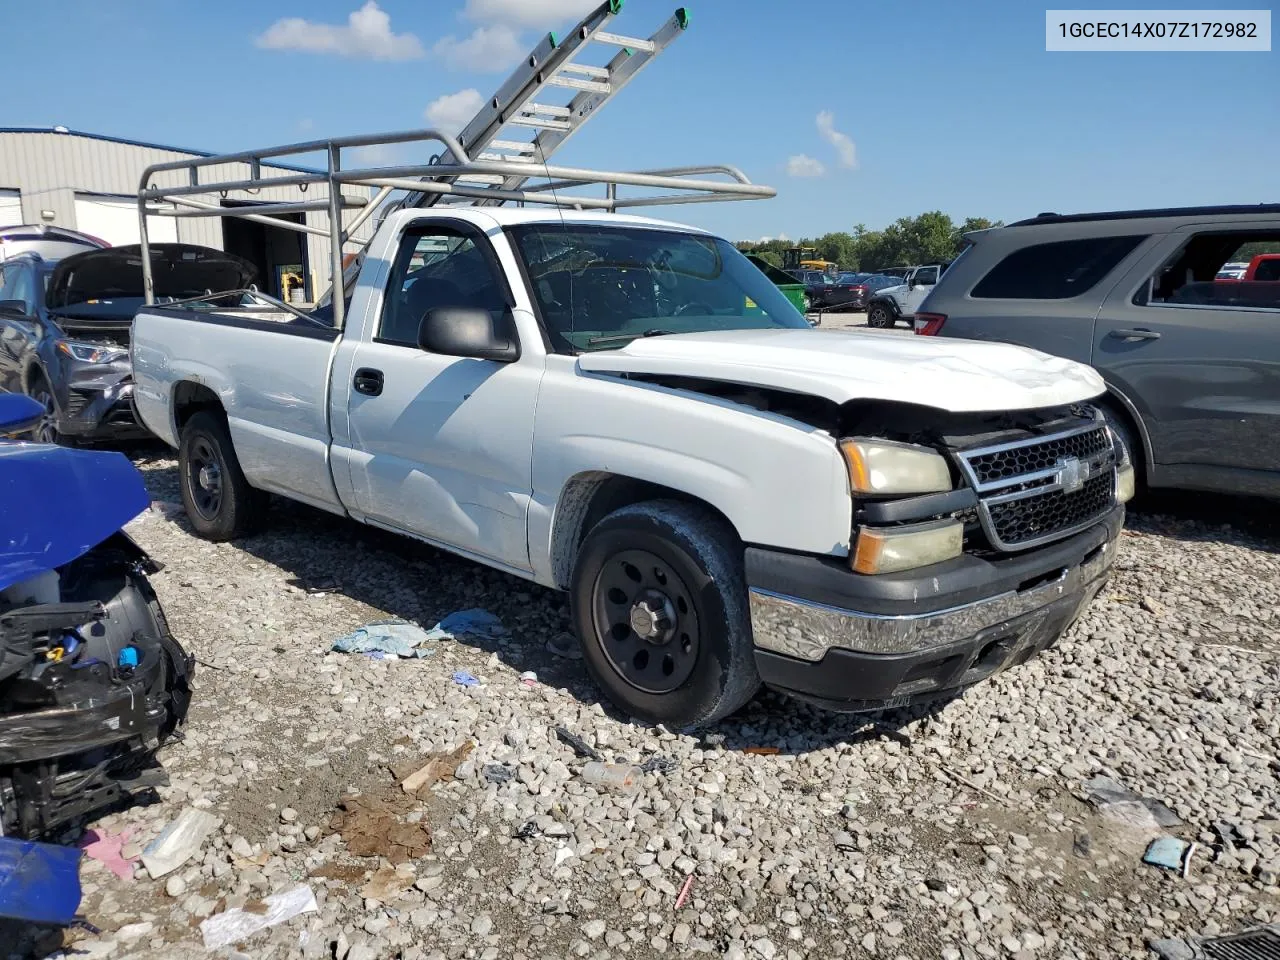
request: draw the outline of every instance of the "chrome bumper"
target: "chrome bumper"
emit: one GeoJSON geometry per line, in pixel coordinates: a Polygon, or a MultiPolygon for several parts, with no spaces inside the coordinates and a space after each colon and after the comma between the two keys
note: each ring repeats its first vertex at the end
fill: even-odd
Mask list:
{"type": "Polygon", "coordinates": [[[829,650],[838,648],[867,654],[907,654],[943,647],[969,639],[984,629],[1021,617],[1075,594],[1081,595],[1076,615],[1092,600],[1108,575],[1116,553],[1116,542],[1110,539],[1083,563],[1063,570],[1058,578],[1020,592],[1009,592],[964,605],[921,615],[888,616],[872,615],[752,588],[748,594],[754,641],[758,648],[813,662],[822,660],[829,650]]]}

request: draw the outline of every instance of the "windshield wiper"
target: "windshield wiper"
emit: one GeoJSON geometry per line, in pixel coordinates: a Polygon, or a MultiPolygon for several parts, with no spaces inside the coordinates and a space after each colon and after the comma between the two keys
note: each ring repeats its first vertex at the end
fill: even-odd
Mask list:
{"type": "Polygon", "coordinates": [[[586,342],[588,346],[633,339],[666,335],[673,334],[674,331],[656,328],[647,330],[641,333],[618,334],[591,338],[586,342]]]}

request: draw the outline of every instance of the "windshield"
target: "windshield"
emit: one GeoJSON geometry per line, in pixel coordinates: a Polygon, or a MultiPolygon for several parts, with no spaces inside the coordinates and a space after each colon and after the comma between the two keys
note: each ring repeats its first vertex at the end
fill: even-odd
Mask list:
{"type": "Polygon", "coordinates": [[[806,320],[768,278],[729,242],[709,236],[641,227],[540,223],[513,227],[510,231],[528,274],[533,294],[554,347],[559,353],[620,348],[633,338],[660,334],[767,328],[810,329],[806,320]]]}

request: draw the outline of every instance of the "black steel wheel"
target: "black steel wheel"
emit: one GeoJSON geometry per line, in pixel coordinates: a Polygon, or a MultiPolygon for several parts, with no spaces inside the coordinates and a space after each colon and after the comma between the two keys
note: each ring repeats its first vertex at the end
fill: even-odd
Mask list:
{"type": "Polygon", "coordinates": [[[638,549],[618,552],[603,565],[594,583],[593,612],[596,634],[606,640],[602,645],[605,657],[622,678],[643,692],[661,694],[674,690],[687,680],[695,665],[699,649],[699,623],[691,591],[670,562],[655,553],[638,549]]]}
{"type": "Polygon", "coordinates": [[[594,680],[620,709],[634,717],[679,728],[699,727],[727,716],[749,701],[759,687],[742,566],[742,545],[731,525],[706,507],[673,501],[651,501],[621,507],[590,529],[576,559],[570,586],[574,623],[583,648],[584,661],[594,680]]]}
{"type": "Polygon", "coordinates": [[[219,412],[203,410],[194,414],[182,429],[179,451],[179,475],[182,497],[189,521],[200,536],[217,541],[229,540],[249,534],[262,524],[267,504],[266,495],[250,486],[240,467],[225,420],[219,412]]]}

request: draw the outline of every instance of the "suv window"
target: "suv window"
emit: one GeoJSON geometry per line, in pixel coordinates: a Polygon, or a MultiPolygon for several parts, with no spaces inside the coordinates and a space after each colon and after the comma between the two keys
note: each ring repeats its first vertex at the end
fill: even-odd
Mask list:
{"type": "Polygon", "coordinates": [[[1144,240],[1146,236],[1118,236],[1051,242],[1024,247],[1011,253],[986,274],[973,289],[970,296],[982,299],[1066,299],[1081,295],[1095,286],[1144,240]]]}
{"type": "Polygon", "coordinates": [[[932,285],[937,283],[939,270],[938,267],[927,267],[919,270],[914,274],[912,284],[919,284],[932,285]]]}
{"type": "Polygon", "coordinates": [[[36,311],[35,287],[31,276],[32,270],[25,264],[11,264],[3,268],[3,280],[0,284],[0,300],[14,300],[23,301],[27,315],[34,315],[36,311]]]}
{"type": "Polygon", "coordinates": [[[409,230],[403,239],[391,272],[377,339],[397,344],[417,345],[420,323],[428,311],[442,307],[473,307],[487,310],[497,319],[507,308],[503,282],[494,272],[484,253],[469,236],[443,226],[409,230]]]}
{"type": "MultiPolygon", "coordinates": [[[[1229,231],[1200,233],[1190,238],[1176,254],[1156,271],[1133,298],[1137,305],[1166,305],[1228,307],[1280,310],[1280,274],[1268,278],[1260,268],[1252,280],[1219,279],[1224,264],[1244,261],[1243,252],[1274,244],[1280,249],[1280,231],[1254,232],[1229,231]]],[[[1269,266],[1265,260],[1260,266],[1269,266]]]]}

